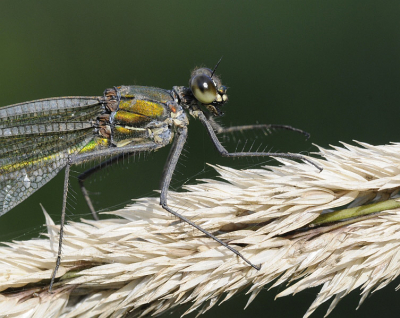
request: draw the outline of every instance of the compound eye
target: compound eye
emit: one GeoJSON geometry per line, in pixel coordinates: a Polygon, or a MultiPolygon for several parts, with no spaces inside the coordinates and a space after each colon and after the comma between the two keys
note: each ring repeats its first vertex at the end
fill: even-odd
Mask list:
{"type": "Polygon", "coordinates": [[[208,76],[203,74],[198,74],[200,75],[196,75],[191,79],[190,84],[191,90],[196,99],[203,104],[209,104],[215,101],[217,94],[217,90],[215,85],[212,79],[208,76]]]}

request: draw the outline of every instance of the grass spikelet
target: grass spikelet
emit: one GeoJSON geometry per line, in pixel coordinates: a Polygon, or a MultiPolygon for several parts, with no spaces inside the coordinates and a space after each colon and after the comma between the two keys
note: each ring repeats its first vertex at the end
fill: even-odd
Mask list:
{"type": "Polygon", "coordinates": [[[370,293],[385,286],[400,274],[400,201],[397,194],[400,187],[400,143],[376,146],[359,142],[357,146],[345,144],[328,150],[319,147],[320,158],[309,157],[324,169],[322,173],[308,164],[279,159],[281,166],[268,166],[263,169],[241,170],[215,166],[222,180],[205,180],[197,184],[185,186],[186,193],[170,193],[170,206],[236,248],[255,264],[263,264],[260,271],[253,269],[225,248],[170,216],[160,207],[158,198],[145,198],[124,209],[112,213],[116,218],[106,220],[69,223],[65,233],[62,261],[53,295],[46,292],[55,261],[58,228],[45,212],[49,238],[7,243],[0,250],[0,304],[2,317],[31,317],[35,315],[47,317],[136,317],[161,314],[184,304],[191,304],[185,314],[195,311],[200,314],[210,309],[219,301],[227,300],[240,291],[248,289],[250,303],[266,284],[272,283],[272,288],[283,284],[287,287],[277,297],[294,294],[311,287],[321,286],[320,292],[303,317],[307,317],[323,302],[332,299],[328,315],[343,297],[356,288],[362,291],[360,305],[370,293]]]}

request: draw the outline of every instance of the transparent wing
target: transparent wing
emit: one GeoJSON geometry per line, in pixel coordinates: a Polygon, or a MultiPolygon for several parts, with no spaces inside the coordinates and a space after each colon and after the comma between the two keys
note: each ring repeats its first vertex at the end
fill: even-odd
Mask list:
{"type": "Polygon", "coordinates": [[[4,214],[21,202],[50,180],[66,165],[69,154],[77,153],[94,138],[92,120],[104,109],[98,97],[61,97],[34,101],[0,108],[0,215],[4,214]]]}

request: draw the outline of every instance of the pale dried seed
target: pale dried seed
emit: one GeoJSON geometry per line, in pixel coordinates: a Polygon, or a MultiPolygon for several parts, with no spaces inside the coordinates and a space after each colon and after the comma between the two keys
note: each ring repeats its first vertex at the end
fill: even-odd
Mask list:
{"type": "Polygon", "coordinates": [[[361,147],[344,144],[331,150],[318,148],[325,160],[311,158],[325,169],[320,173],[310,165],[279,159],[283,166],[240,171],[231,168],[214,167],[227,182],[210,180],[196,185],[185,186],[188,192],[170,195],[171,205],[198,224],[212,232],[223,228],[230,231],[219,235],[255,263],[268,264],[259,271],[254,270],[217,243],[200,235],[197,231],[177,221],[160,208],[157,198],[143,199],[130,207],[113,213],[122,218],[69,224],[66,228],[62,266],[57,274],[63,275],[73,267],[80,270],[78,274],[56,286],[54,294],[48,294],[46,289],[23,288],[27,284],[49,278],[54,265],[54,257],[57,244],[57,228],[45,213],[50,240],[34,240],[23,242],[6,243],[7,247],[0,247],[0,290],[23,287],[15,292],[0,295],[1,314],[13,316],[33,314],[57,317],[122,317],[129,312],[136,316],[165,312],[185,303],[193,305],[187,311],[205,312],[224,296],[227,300],[244,287],[250,287],[249,304],[264,286],[273,281],[273,287],[295,281],[280,293],[278,297],[296,293],[308,288],[322,285],[321,291],[304,316],[308,316],[321,304],[332,297],[328,313],[332,311],[341,298],[354,289],[361,288],[363,294],[360,305],[371,291],[385,286],[400,274],[400,209],[394,209],[339,227],[327,227],[327,231],[305,227],[325,209],[361,204],[396,198],[400,183],[400,143],[376,147],[360,142],[361,147]],[[76,303],[81,292],[88,296],[76,303]],[[79,265],[90,265],[88,269],[82,270],[79,265]],[[292,232],[302,227],[304,232],[292,232]]]}

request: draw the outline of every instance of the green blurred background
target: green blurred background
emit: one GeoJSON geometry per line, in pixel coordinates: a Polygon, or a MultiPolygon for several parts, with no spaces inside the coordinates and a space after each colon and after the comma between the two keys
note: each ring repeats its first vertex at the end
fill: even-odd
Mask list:
{"type": "MultiPolygon", "coordinates": [[[[196,66],[212,66],[223,56],[218,72],[228,89],[230,101],[224,110],[226,114],[220,121],[225,125],[263,123],[287,124],[309,131],[313,137],[308,141],[296,134],[281,132],[265,137],[258,132],[234,135],[225,145],[234,150],[239,142],[256,139],[256,146],[261,144],[271,150],[308,153],[316,150],[312,142],[325,147],[355,140],[376,144],[398,141],[398,117],[393,115],[400,101],[400,3],[396,1],[207,1],[30,1],[4,1],[0,2],[0,80],[2,93],[0,106],[42,98],[72,95],[101,95],[105,88],[123,84],[149,85],[169,89],[175,85],[187,85],[192,68],[196,66]]],[[[124,206],[130,199],[157,194],[153,190],[158,188],[161,173],[169,148],[146,157],[117,165],[91,178],[87,186],[90,191],[100,193],[91,197],[97,210],[124,206]]],[[[44,217],[39,206],[40,202],[58,223],[61,204],[63,174],[61,173],[39,191],[0,219],[0,241],[37,237],[43,230],[44,217]]],[[[191,120],[185,155],[171,185],[178,190],[186,183],[194,183],[197,179],[217,176],[205,163],[228,165],[237,169],[255,167],[274,161],[268,158],[232,160],[219,158],[201,124],[191,120]]],[[[319,288],[274,301],[274,297],[281,289],[266,290],[243,312],[248,296],[241,295],[209,311],[204,317],[301,317],[318,293],[319,288]]],[[[340,303],[329,317],[361,317],[381,315],[397,317],[400,309],[394,284],[378,292],[355,312],[359,298],[358,292],[353,292],[340,303]]],[[[73,173],[71,184],[77,203],[73,203],[67,219],[90,218],[73,173]]],[[[325,303],[313,317],[322,317],[329,306],[325,303]]],[[[178,318],[183,312],[183,308],[172,315],[178,318]]],[[[83,171],[84,167],[73,167],[77,171],[83,171]]]]}

